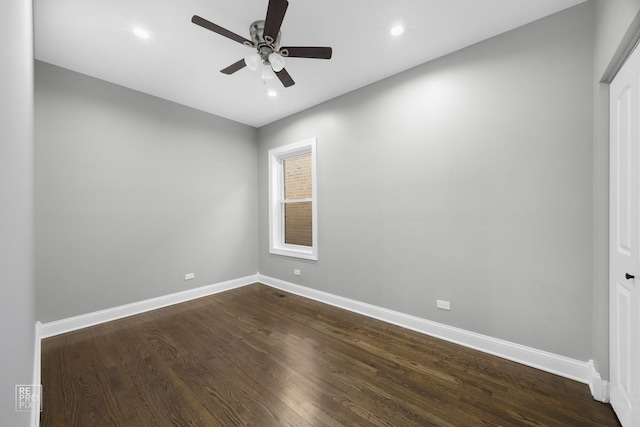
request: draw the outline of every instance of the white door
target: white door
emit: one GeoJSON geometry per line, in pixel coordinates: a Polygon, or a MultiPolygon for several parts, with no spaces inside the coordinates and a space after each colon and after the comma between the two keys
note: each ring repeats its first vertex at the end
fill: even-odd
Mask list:
{"type": "Polygon", "coordinates": [[[640,49],[636,49],[621,69],[610,86],[610,183],[611,187],[610,200],[610,302],[610,344],[611,404],[624,427],[640,426],[640,140],[640,49]]]}

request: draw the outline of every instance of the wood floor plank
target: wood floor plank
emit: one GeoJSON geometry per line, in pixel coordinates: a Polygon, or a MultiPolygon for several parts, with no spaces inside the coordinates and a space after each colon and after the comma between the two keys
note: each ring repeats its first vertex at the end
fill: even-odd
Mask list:
{"type": "Polygon", "coordinates": [[[43,340],[42,353],[43,408],[41,426],[223,426],[248,425],[265,426],[499,426],[620,426],[610,406],[592,400],[586,385],[294,295],[256,284],[43,340]]]}

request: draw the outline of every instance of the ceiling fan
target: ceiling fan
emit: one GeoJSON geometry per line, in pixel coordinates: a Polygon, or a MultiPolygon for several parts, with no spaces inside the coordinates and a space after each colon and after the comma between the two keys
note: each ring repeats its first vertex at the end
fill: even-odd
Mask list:
{"type": "Polygon", "coordinates": [[[285,88],[296,84],[284,67],[285,63],[284,58],[300,58],[331,59],[332,53],[332,47],[280,46],[281,35],[280,30],[288,5],[288,0],[269,0],[266,16],[265,20],[254,21],[249,28],[251,40],[245,38],[196,15],[191,18],[193,23],[244,45],[256,49],[255,53],[247,55],[242,59],[231,65],[221,70],[222,73],[230,75],[245,67],[245,66],[254,71],[262,64],[262,79],[272,79],[274,72],[285,88]]]}

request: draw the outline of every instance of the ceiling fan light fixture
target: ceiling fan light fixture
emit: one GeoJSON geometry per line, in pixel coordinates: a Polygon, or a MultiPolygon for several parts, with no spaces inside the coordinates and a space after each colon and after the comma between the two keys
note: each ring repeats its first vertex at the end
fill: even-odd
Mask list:
{"type": "Polygon", "coordinates": [[[251,54],[245,55],[244,60],[247,67],[248,68],[252,71],[257,71],[258,67],[261,62],[261,58],[259,54],[255,53],[251,54]]]}
{"type": "Polygon", "coordinates": [[[272,68],[271,64],[267,61],[265,61],[263,65],[263,68],[261,78],[264,80],[270,80],[275,79],[276,76],[273,69],[272,68]]]}
{"type": "Polygon", "coordinates": [[[283,57],[283,56],[276,52],[272,52],[268,57],[270,63],[272,68],[274,72],[279,72],[283,69],[285,65],[285,61],[283,57]]]}

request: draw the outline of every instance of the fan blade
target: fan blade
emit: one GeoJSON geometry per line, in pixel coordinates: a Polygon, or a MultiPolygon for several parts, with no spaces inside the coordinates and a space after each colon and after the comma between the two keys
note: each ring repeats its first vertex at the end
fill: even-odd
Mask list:
{"type": "Polygon", "coordinates": [[[243,59],[242,59],[220,71],[225,74],[230,75],[238,71],[246,66],[245,60],[243,59]]]}
{"type": "Polygon", "coordinates": [[[289,74],[284,68],[280,71],[275,73],[285,88],[289,87],[294,85],[295,83],[289,74]]]}
{"type": "Polygon", "coordinates": [[[263,33],[265,39],[268,43],[272,43],[277,39],[288,5],[288,0],[270,0],[269,3],[266,16],[263,33]]]}
{"type": "Polygon", "coordinates": [[[191,21],[195,24],[228,38],[239,43],[247,45],[252,46],[252,42],[245,38],[228,30],[213,23],[199,16],[194,15],[191,21]]]}
{"type": "Polygon", "coordinates": [[[332,55],[332,47],[281,47],[279,50],[282,55],[286,57],[312,58],[319,59],[331,59],[332,55]]]}

